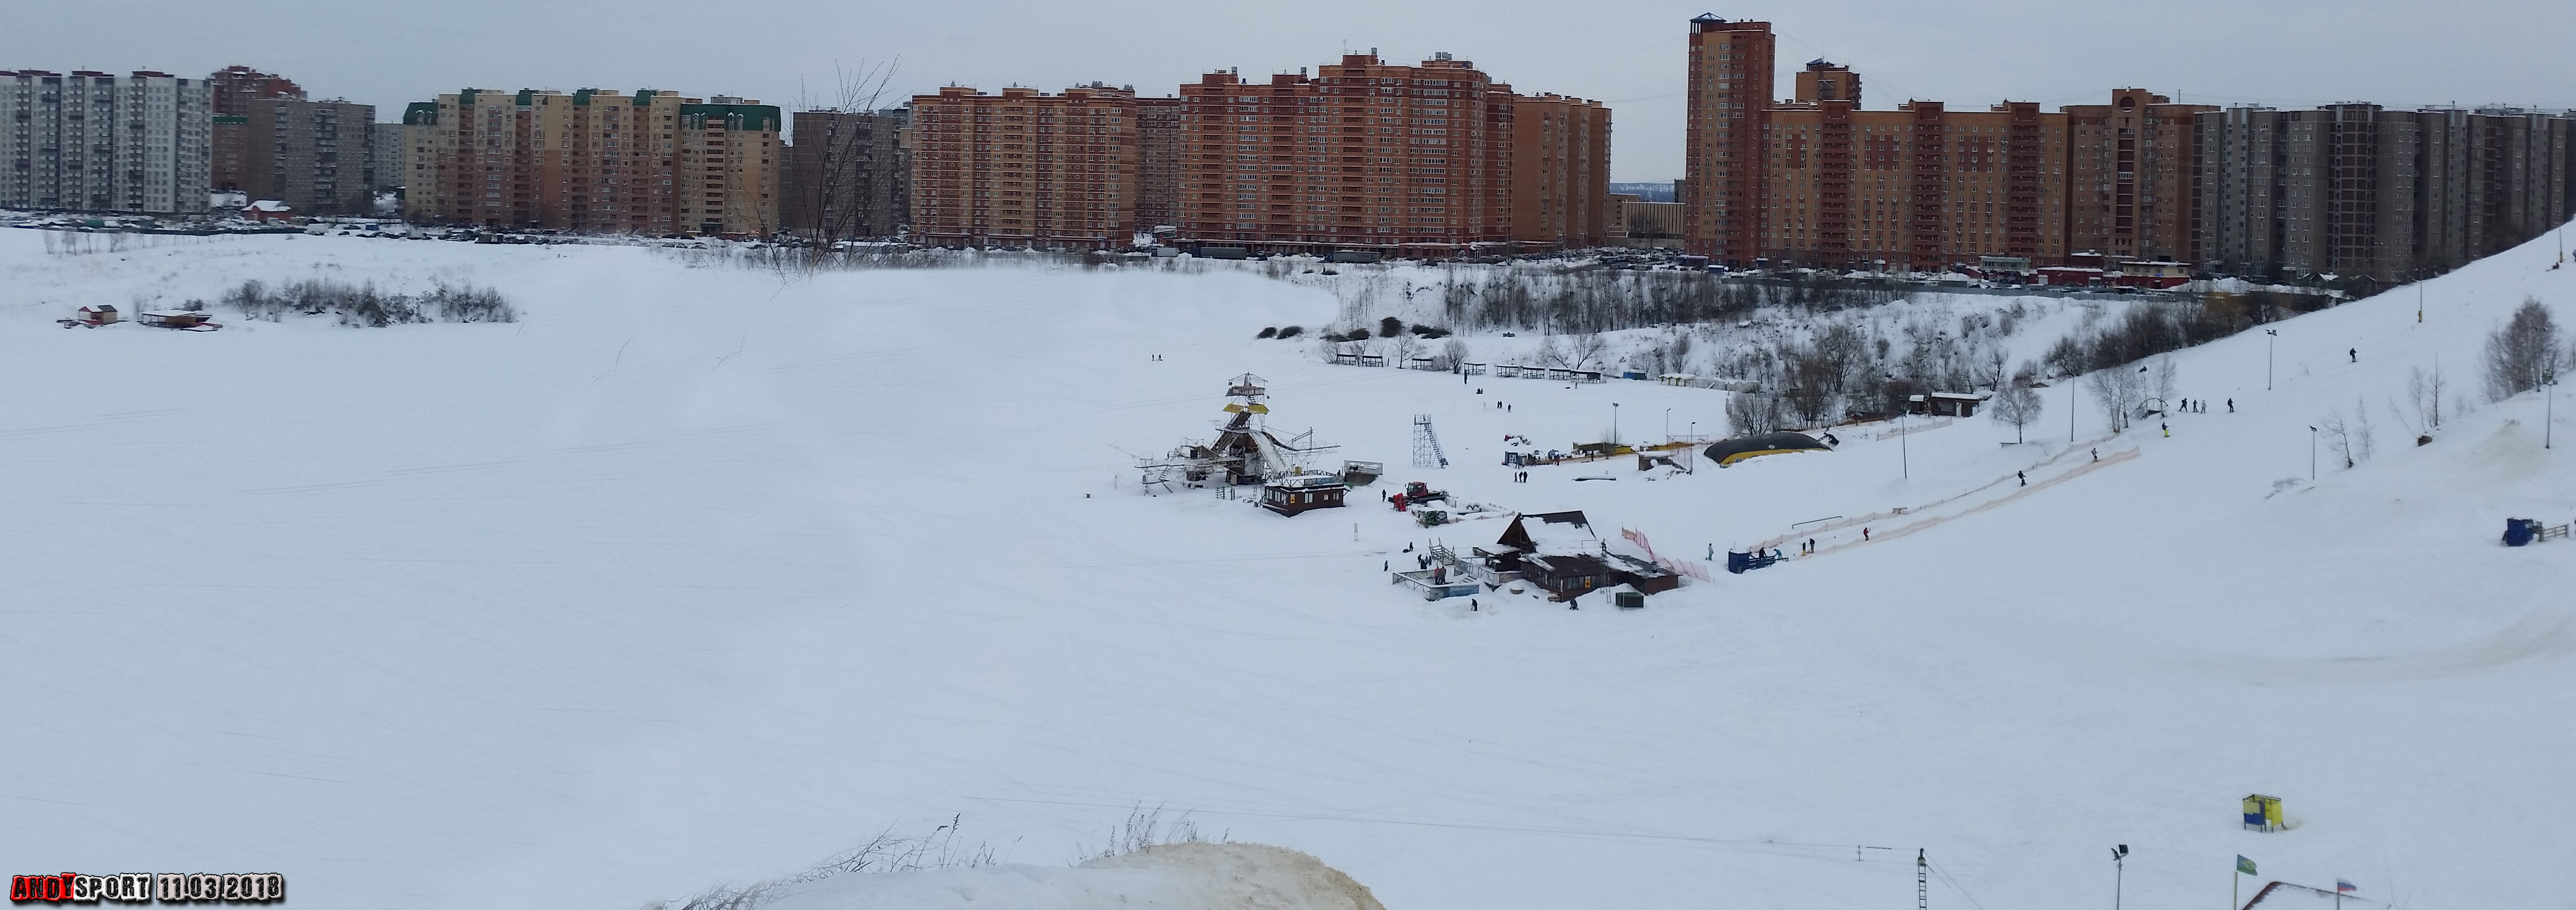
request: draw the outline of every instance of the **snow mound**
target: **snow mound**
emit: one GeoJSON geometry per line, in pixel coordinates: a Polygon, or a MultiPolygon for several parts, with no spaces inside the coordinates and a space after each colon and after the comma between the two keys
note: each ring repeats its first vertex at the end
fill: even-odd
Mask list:
{"type": "Polygon", "coordinates": [[[1384,910],[1366,887],[1307,853],[1273,846],[1247,843],[1184,843],[1155,846],[1133,853],[1093,860],[1073,869],[1020,864],[846,876],[777,902],[773,910],[844,910],[1014,907],[1085,908],[1228,910],[1384,910]]]}

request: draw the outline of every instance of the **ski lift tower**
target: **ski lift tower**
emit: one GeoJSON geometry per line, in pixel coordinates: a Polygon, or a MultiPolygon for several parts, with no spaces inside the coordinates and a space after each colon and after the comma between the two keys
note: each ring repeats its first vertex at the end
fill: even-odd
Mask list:
{"type": "Polygon", "coordinates": [[[1413,466],[1417,468],[1444,468],[1449,465],[1435,433],[1431,414],[1416,414],[1413,421],[1413,466]]]}

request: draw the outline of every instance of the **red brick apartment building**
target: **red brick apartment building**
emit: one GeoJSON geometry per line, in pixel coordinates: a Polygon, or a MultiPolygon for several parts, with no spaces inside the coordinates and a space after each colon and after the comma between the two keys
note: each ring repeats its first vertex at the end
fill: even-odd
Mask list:
{"type": "Polygon", "coordinates": [[[1279,74],[1260,84],[1227,72],[1211,73],[1181,88],[1179,219],[1182,242],[1288,251],[1347,249],[1446,251],[1510,239],[1509,176],[1513,106],[1508,86],[1498,85],[1471,64],[1442,54],[1414,66],[1387,64],[1373,53],[1345,55],[1339,64],[1320,67],[1314,76],[1279,74]]]}
{"type": "Polygon", "coordinates": [[[1139,145],[1137,100],[1132,89],[1093,84],[1050,95],[1028,88],[1005,88],[1000,95],[986,95],[971,87],[953,86],[913,98],[913,232],[922,242],[953,245],[1101,248],[1129,246],[1137,223],[1139,145]]]}
{"type": "Polygon", "coordinates": [[[2025,257],[2037,265],[2057,265],[2073,252],[2099,252],[2114,260],[2188,257],[2195,216],[2193,113],[2210,108],[2182,105],[2138,89],[2118,89],[2108,105],[2072,105],[2052,114],[2029,102],[2002,102],[1982,111],[1951,110],[1941,102],[1911,100],[1890,111],[1861,110],[1861,78],[1848,67],[1817,59],[1796,75],[1796,98],[1771,101],[1776,43],[1769,23],[1701,17],[1691,21],[1684,229],[1687,249],[1735,267],[1769,264],[1935,269],[1988,256],[2025,257]]]}
{"type": "Polygon", "coordinates": [[[1510,187],[1512,239],[1529,244],[1565,248],[1593,247],[1607,244],[1612,235],[1608,221],[1608,178],[1610,155],[1610,112],[1598,101],[1549,94],[1513,97],[1510,187]]]}

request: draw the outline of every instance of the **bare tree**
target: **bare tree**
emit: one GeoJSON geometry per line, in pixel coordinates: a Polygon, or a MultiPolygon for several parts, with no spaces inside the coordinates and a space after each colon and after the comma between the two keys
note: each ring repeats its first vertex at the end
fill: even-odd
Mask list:
{"type": "Polygon", "coordinates": [[[1425,349],[1422,344],[1416,337],[1409,335],[1395,336],[1390,346],[1392,365],[1399,368],[1410,368],[1414,359],[1425,349]]]}
{"type": "Polygon", "coordinates": [[[1539,366],[1568,367],[1572,365],[1565,352],[1565,348],[1558,341],[1556,336],[1552,334],[1543,337],[1533,356],[1539,366]]]}
{"type": "Polygon", "coordinates": [[[1434,358],[1434,367],[1443,371],[1452,371],[1460,369],[1468,360],[1471,355],[1469,347],[1462,339],[1450,338],[1444,341],[1441,350],[1434,358]]]}
{"type": "Polygon", "coordinates": [[[2447,384],[2436,363],[2436,369],[2428,374],[2422,367],[2412,369],[2409,380],[2409,404],[2415,415],[2415,424],[2419,434],[2427,435],[2440,429],[2442,420],[2441,399],[2447,384]]]}
{"type": "Polygon", "coordinates": [[[2333,412],[2318,425],[2326,448],[2343,460],[2344,467],[2348,469],[2355,466],[2350,429],[2342,413],[2338,410],[2333,412]]]}
{"type": "Polygon", "coordinates": [[[1734,392],[1728,394],[1725,412],[1732,434],[1742,436],[1773,432],[1783,428],[1786,422],[1786,410],[1780,396],[1760,393],[1734,392]]]}
{"type": "Polygon", "coordinates": [[[2537,387],[2553,378],[2567,353],[2560,348],[2559,332],[2550,311],[2535,298],[2527,298],[2505,324],[2489,339],[2485,352],[2488,389],[2491,399],[2500,400],[2537,387]]]}
{"type": "Polygon", "coordinates": [[[784,207],[788,229],[828,246],[832,241],[867,236],[891,236],[900,226],[884,223],[894,198],[910,193],[898,172],[899,144],[894,138],[899,125],[880,110],[899,65],[899,59],[873,63],[863,61],[854,68],[835,67],[833,84],[826,99],[812,98],[800,87],[798,109],[824,116],[808,118],[809,124],[819,127],[819,135],[794,134],[787,154],[789,176],[784,207]]]}
{"type": "Polygon", "coordinates": [[[2163,408],[2169,411],[2175,407],[2174,397],[2178,376],[2178,369],[2170,355],[2158,358],[2153,370],[2154,396],[2163,408]]]}
{"type": "Polygon", "coordinates": [[[2355,415],[2350,428],[2352,435],[2352,456],[2355,463],[2367,462],[2372,457],[2375,432],[2373,426],[2369,420],[2366,404],[2357,398],[2355,415]]]}
{"type": "Polygon", "coordinates": [[[2084,380],[2087,389],[2105,413],[2114,432],[2125,430],[2132,419],[2132,411],[2142,403],[2145,392],[2145,374],[2148,368],[2123,365],[2091,373],[2084,380]]]}
{"type": "Polygon", "coordinates": [[[2025,427],[2037,421],[2043,409],[2042,399],[2031,385],[2036,379],[2036,365],[2026,362],[2021,369],[2014,374],[1996,394],[1991,404],[1996,418],[2013,426],[2016,431],[2016,445],[2024,441],[2023,432],[2025,427]]]}
{"type": "Polygon", "coordinates": [[[1575,369],[1583,369],[1585,365],[1602,356],[1608,348],[1608,340],[1597,333],[1585,333],[1574,336],[1567,349],[1567,356],[1571,361],[1571,367],[1575,369]]]}

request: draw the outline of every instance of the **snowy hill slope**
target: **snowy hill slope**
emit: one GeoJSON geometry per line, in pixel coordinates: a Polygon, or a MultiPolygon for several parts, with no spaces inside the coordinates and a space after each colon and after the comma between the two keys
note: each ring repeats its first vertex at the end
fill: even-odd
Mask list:
{"type": "Polygon", "coordinates": [[[2453,416],[2431,446],[2408,445],[2382,404],[2435,356],[2474,401],[2477,346],[2526,293],[2576,320],[2576,274],[2520,249],[2428,284],[2425,322],[2405,292],[2283,322],[2270,392],[2259,331],[2176,355],[2185,396],[2237,403],[2110,438],[2086,404],[2068,452],[2064,385],[2024,447],[1985,418],[1936,427],[1667,479],[1615,463],[1537,468],[1519,485],[1497,464],[1506,432],[1564,448],[1618,421],[1626,438],[1720,426],[1723,394],[1626,382],[1591,386],[1326,366],[1305,345],[1252,340],[1260,326],[1331,319],[1329,295],[1252,277],[994,269],[787,276],[685,265],[638,249],[498,247],[301,237],[198,240],[82,256],[48,256],[32,230],[0,233],[0,626],[16,659],[0,666],[10,716],[61,720],[51,742],[12,744],[1,850],[35,869],[281,871],[314,903],[454,908],[488,901],[622,907],[803,867],[898,821],[963,814],[1017,862],[1051,864],[1134,803],[1192,811],[1205,827],[1316,854],[1396,906],[1887,905],[1909,897],[1913,846],[1940,865],[1939,904],[2054,905],[2108,896],[2105,846],[2130,843],[2129,901],[2211,903],[2238,852],[2280,877],[2431,907],[2545,904],[2571,838],[2571,545],[2500,548],[2501,518],[2576,514],[2566,450],[2539,451],[2543,402],[2530,395],[2453,416]],[[1355,457],[1508,509],[1580,508],[1679,557],[1780,537],[1805,520],[1910,512],[1821,535],[1823,555],[1658,596],[1636,613],[1504,597],[1425,604],[1385,584],[1406,544],[1483,542],[1498,521],[1424,532],[1372,503],[1285,519],[1208,495],[1139,496],[1126,457],[1209,434],[1226,376],[1268,377],[1276,426],[1315,429],[1355,457]],[[214,296],[233,283],[315,275],[496,285],[529,315],[519,324],[346,329],[295,320],[200,334],[52,326],[74,304],[214,296]],[[2308,426],[2361,398],[2376,410],[2377,458],[2307,484],[2308,426]],[[1454,467],[1406,470],[1411,414],[1435,414],[1454,467]],[[2246,792],[2284,796],[2296,831],[2244,833],[2232,816],[2246,792]]]}

